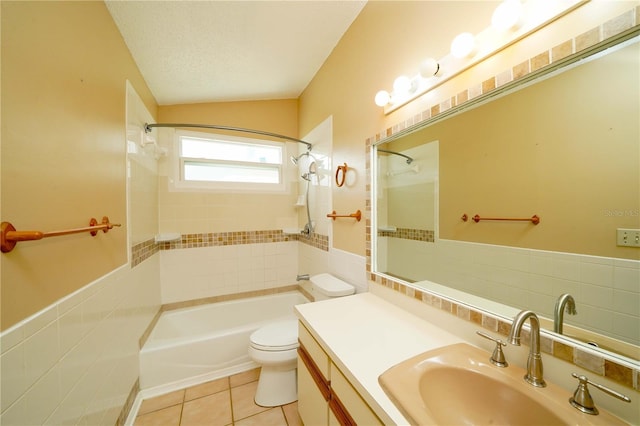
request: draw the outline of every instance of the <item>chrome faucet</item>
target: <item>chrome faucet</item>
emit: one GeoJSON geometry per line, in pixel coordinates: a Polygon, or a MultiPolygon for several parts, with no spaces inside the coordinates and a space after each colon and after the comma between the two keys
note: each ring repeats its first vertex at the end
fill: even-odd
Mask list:
{"type": "Polygon", "coordinates": [[[310,278],[309,274],[300,274],[296,276],[296,281],[307,280],[311,279],[310,278]]]}
{"type": "Polygon", "coordinates": [[[537,315],[532,311],[525,310],[517,314],[513,321],[508,339],[512,345],[520,346],[520,338],[522,327],[528,318],[530,321],[530,350],[527,363],[527,373],[524,377],[525,381],[536,387],[545,387],[546,385],[543,376],[543,367],[540,349],[540,324],[537,315]]]}
{"type": "Polygon", "coordinates": [[[557,299],[554,310],[554,332],[561,334],[563,333],[563,319],[565,308],[566,306],[567,313],[571,315],[577,314],[575,306],[575,301],[573,297],[569,294],[563,294],[557,299]]]}

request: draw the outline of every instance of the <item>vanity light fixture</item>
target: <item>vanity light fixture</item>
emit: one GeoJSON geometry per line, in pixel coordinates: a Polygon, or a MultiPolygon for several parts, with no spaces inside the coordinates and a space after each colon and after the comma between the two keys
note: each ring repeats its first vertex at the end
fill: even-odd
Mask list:
{"type": "Polygon", "coordinates": [[[384,113],[388,114],[417,98],[427,93],[466,70],[484,60],[517,41],[522,39],[564,15],[586,3],[584,0],[565,0],[559,1],[537,0],[504,0],[494,11],[490,26],[476,35],[467,32],[460,34],[452,41],[450,53],[438,60],[429,58],[420,63],[418,74],[412,78],[404,76],[398,78],[394,84],[392,93],[382,90],[375,94],[375,104],[384,108],[384,113]]]}
{"type": "Polygon", "coordinates": [[[468,32],[464,32],[455,37],[451,44],[451,54],[455,57],[460,59],[472,56],[476,49],[476,45],[475,38],[472,34],[468,32]]]}
{"type": "Polygon", "coordinates": [[[505,0],[496,8],[492,16],[491,23],[493,28],[499,31],[505,31],[517,29],[522,25],[522,16],[523,8],[520,0],[505,0]]]}
{"type": "Polygon", "coordinates": [[[398,95],[406,94],[410,92],[412,88],[415,88],[415,85],[409,77],[402,75],[395,79],[393,85],[394,93],[398,95]]]}
{"type": "Polygon", "coordinates": [[[387,91],[383,90],[381,90],[376,93],[375,98],[375,104],[380,107],[383,107],[389,103],[391,99],[391,95],[387,91]]]}
{"type": "Polygon", "coordinates": [[[440,65],[435,59],[431,58],[427,58],[420,64],[420,68],[419,72],[421,77],[426,79],[435,76],[437,76],[440,70],[440,65]]]}
{"type": "Polygon", "coordinates": [[[393,93],[381,90],[376,93],[374,100],[377,106],[383,107],[391,103],[405,102],[415,96],[415,93],[424,89],[425,84],[424,80],[438,75],[440,66],[436,60],[432,58],[428,58],[420,65],[420,73],[412,78],[402,75],[396,78],[393,84],[393,93]]]}

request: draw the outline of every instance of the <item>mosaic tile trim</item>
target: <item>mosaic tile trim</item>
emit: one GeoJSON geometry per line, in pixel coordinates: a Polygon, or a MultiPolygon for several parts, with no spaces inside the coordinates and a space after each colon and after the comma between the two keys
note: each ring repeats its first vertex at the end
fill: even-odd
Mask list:
{"type": "Polygon", "coordinates": [[[324,251],[329,251],[329,236],[315,233],[312,233],[310,238],[306,238],[302,236],[298,236],[298,241],[316,248],[320,249],[324,251]]]}
{"type": "Polygon", "coordinates": [[[298,235],[284,234],[282,230],[265,230],[263,231],[247,231],[225,232],[209,233],[187,234],[182,234],[181,240],[175,241],[158,243],[159,250],[167,250],[191,248],[234,245],[283,242],[298,240],[298,235]]]}
{"type": "Polygon", "coordinates": [[[131,264],[132,268],[136,266],[156,253],[160,250],[168,250],[205,247],[234,245],[268,243],[298,241],[316,248],[327,251],[329,246],[329,236],[313,233],[308,239],[300,235],[294,234],[286,234],[281,230],[266,230],[264,231],[246,231],[211,233],[183,234],[180,240],[168,242],[157,243],[152,239],[137,244],[132,247],[132,259],[131,264]]]}
{"type": "MultiPolygon", "coordinates": [[[[367,139],[365,148],[366,154],[367,182],[371,181],[370,153],[373,144],[411,127],[432,119],[452,108],[524,77],[535,71],[592,47],[610,38],[640,26],[640,5],[627,12],[575,37],[549,49],[486,80],[432,106],[421,113],[415,115],[367,139]]],[[[371,245],[371,184],[366,185],[367,196],[365,209],[366,229],[366,269],[370,280],[426,304],[448,312],[460,318],[507,337],[512,325],[488,314],[411,287],[390,278],[382,277],[372,272],[371,245]]],[[[545,336],[541,336],[541,351],[547,354],[559,358],[639,392],[640,392],[640,369],[634,369],[610,359],[583,351],[580,347],[568,345],[545,336]]]]}
{"type": "Polygon", "coordinates": [[[391,237],[395,238],[412,240],[428,242],[434,242],[435,231],[431,230],[416,229],[406,228],[398,228],[394,231],[378,230],[378,236],[385,237],[391,237]]]}
{"type": "Polygon", "coordinates": [[[152,256],[153,255],[158,252],[159,248],[153,239],[151,239],[132,246],[131,261],[131,267],[133,268],[152,256]]]}

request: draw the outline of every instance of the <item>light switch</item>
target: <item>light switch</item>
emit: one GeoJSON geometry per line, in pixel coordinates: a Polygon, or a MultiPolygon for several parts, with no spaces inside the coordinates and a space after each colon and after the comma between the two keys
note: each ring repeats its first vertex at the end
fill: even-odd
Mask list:
{"type": "Polygon", "coordinates": [[[640,229],[629,229],[617,228],[617,245],[627,247],[640,247],[640,229]]]}

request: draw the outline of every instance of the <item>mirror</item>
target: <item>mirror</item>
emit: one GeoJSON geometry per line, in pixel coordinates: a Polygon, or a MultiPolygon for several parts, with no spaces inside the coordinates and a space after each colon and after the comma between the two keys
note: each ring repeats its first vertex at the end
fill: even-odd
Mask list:
{"type": "Polygon", "coordinates": [[[547,319],[545,328],[553,333],[554,304],[562,294],[569,293],[575,298],[577,315],[564,314],[564,334],[578,344],[590,344],[638,361],[640,350],[640,248],[620,247],[616,242],[618,228],[640,229],[640,131],[637,120],[640,115],[640,41],[637,36],[547,74],[458,111],[376,144],[372,150],[372,231],[372,272],[402,280],[411,286],[453,298],[510,320],[520,309],[530,309],[547,319]],[[495,218],[517,218],[523,221],[462,221],[462,215],[495,218]],[[408,237],[431,233],[433,240],[408,237]],[[527,219],[534,215],[541,217],[538,225],[527,219]],[[415,159],[410,165],[398,153],[415,159]]]}
{"type": "Polygon", "coordinates": [[[425,244],[433,244],[436,237],[435,232],[437,228],[438,173],[439,145],[438,141],[424,142],[418,137],[407,137],[388,147],[376,149],[376,208],[378,236],[377,241],[376,271],[410,282],[420,281],[426,276],[421,264],[417,261],[425,244]],[[399,255],[408,252],[409,256],[399,255]]]}

